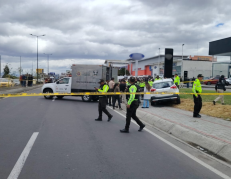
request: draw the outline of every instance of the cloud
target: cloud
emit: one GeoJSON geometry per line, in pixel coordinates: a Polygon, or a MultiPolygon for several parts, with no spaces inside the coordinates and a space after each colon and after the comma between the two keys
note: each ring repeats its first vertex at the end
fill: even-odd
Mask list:
{"type": "Polygon", "coordinates": [[[228,37],[229,36],[231,10],[231,6],[228,0],[221,0],[218,4],[217,0],[198,0],[190,1],[180,0],[176,1],[168,0],[119,0],[115,1],[101,0],[87,0],[83,1],[77,0],[50,0],[46,1],[40,0],[36,1],[26,0],[0,0],[0,53],[2,57],[3,64],[7,63],[11,63],[13,69],[17,69],[19,56],[22,56],[23,62],[23,68],[28,71],[32,69],[32,63],[37,64],[37,38],[28,35],[32,33],[37,35],[46,34],[44,37],[40,37],[38,41],[39,61],[39,67],[46,69],[47,65],[46,56],[42,53],[52,53],[50,67],[54,72],[58,73],[71,66],[71,59],[77,62],[92,62],[108,59],[126,60],[131,53],[143,53],[147,58],[158,54],[158,49],[161,48],[161,53],[164,54],[164,48],[174,48],[174,54],[182,54],[181,44],[184,43],[184,53],[188,55],[208,55],[208,46],[210,41],[228,37]]]}

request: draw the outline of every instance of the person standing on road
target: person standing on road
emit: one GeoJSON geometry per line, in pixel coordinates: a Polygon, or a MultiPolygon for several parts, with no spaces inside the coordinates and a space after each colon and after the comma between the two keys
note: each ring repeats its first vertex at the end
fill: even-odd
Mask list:
{"type": "Polygon", "coordinates": [[[179,78],[178,74],[175,74],[174,83],[177,87],[179,90],[180,80],[180,76],[179,78]]]}
{"type": "MultiPolygon", "coordinates": [[[[113,92],[114,91],[114,87],[115,81],[114,83],[114,78],[112,77],[110,82],[108,83],[109,89],[108,93],[109,92],[113,92]]],[[[109,102],[108,100],[109,106],[112,106],[112,95],[108,95],[108,98],[109,102]]]]}
{"type": "Polygon", "coordinates": [[[157,77],[156,76],[155,81],[160,80],[160,78],[158,74],[157,77]]]}
{"type": "Polygon", "coordinates": [[[153,82],[151,78],[150,77],[148,82],[151,87],[153,86],[153,82]]]}
{"type": "MultiPolygon", "coordinates": [[[[126,86],[125,80],[123,79],[122,78],[120,85],[120,92],[125,92],[126,86]]],[[[126,96],[127,95],[123,94],[121,96],[121,102],[124,101],[125,105],[127,104],[126,100],[126,96]]]]}
{"type": "MultiPolygon", "coordinates": [[[[106,95],[103,95],[99,96],[99,101],[98,106],[99,116],[96,120],[95,118],[95,121],[102,121],[102,112],[104,112],[108,117],[108,123],[112,118],[113,116],[107,111],[106,106],[107,102],[107,98],[106,95]]],[[[99,83],[100,83],[100,88],[95,88],[96,90],[97,91],[101,93],[107,93],[109,89],[108,85],[106,84],[105,83],[103,79],[101,79],[99,83]]]]}
{"type": "MultiPolygon", "coordinates": [[[[149,95],[151,94],[144,94],[143,105],[142,109],[143,108],[149,108],[149,101],[151,96],[149,95]]],[[[145,84],[144,93],[149,92],[150,92],[151,88],[150,84],[147,82],[145,84]]]]}
{"type": "Polygon", "coordinates": [[[194,110],[193,117],[197,118],[201,118],[201,115],[199,114],[201,110],[202,106],[202,99],[200,95],[197,93],[202,93],[202,89],[201,84],[200,82],[204,79],[203,78],[202,74],[199,74],[196,80],[194,81],[192,90],[194,94],[193,96],[194,100],[194,110]]]}
{"type": "MultiPolygon", "coordinates": [[[[114,95],[113,98],[113,109],[115,109],[115,104],[118,99],[118,105],[120,110],[122,110],[121,105],[120,99],[120,95],[114,95]]],[[[115,83],[114,88],[114,92],[120,92],[119,83],[115,83]]]]}
{"type": "MultiPolygon", "coordinates": [[[[120,130],[121,133],[129,133],[129,129],[131,120],[132,117],[140,127],[138,131],[142,131],[145,126],[139,119],[136,115],[136,111],[139,106],[138,101],[138,95],[134,94],[130,94],[130,97],[128,101],[127,108],[126,120],[126,124],[124,129],[120,130]]],[[[131,77],[130,80],[131,85],[128,90],[131,93],[135,93],[137,92],[137,88],[135,84],[135,78],[133,77],[131,77]]]]}
{"type": "MultiPolygon", "coordinates": [[[[219,80],[215,86],[215,89],[217,93],[224,93],[224,91],[226,91],[225,85],[226,83],[224,76],[225,75],[221,75],[220,79],[219,80]]],[[[221,100],[222,105],[224,105],[224,95],[218,95],[220,96],[216,98],[213,102],[214,106],[218,100],[221,100]]]]}

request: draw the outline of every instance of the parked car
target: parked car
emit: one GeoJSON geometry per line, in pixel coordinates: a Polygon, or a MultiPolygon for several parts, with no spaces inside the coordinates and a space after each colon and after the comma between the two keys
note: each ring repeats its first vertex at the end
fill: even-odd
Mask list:
{"type": "Polygon", "coordinates": [[[210,80],[210,77],[204,77],[202,82],[200,83],[203,84],[205,83],[203,82],[207,82],[205,81],[210,80]]]}
{"type": "Polygon", "coordinates": [[[225,80],[227,81],[225,82],[228,82],[230,86],[231,82],[231,78],[229,78],[225,80]]]}
{"type": "Polygon", "coordinates": [[[16,86],[20,85],[20,83],[19,79],[13,79],[13,81],[16,86]]]}
{"type": "MultiPolygon", "coordinates": [[[[179,93],[179,89],[177,87],[174,83],[172,79],[162,79],[154,82],[152,88],[151,87],[151,92],[158,92],[163,93],[161,92],[172,93],[179,93]]],[[[152,105],[156,105],[158,102],[165,101],[175,102],[176,104],[180,104],[180,96],[177,94],[151,94],[151,103],[152,105]]]]}
{"type": "MultiPolygon", "coordinates": [[[[218,82],[220,77],[218,76],[216,76],[216,77],[208,79],[209,80],[204,81],[205,86],[206,85],[217,84],[217,82],[218,82]]],[[[229,85],[229,82],[226,81],[226,85],[229,85]]]]}
{"type": "Polygon", "coordinates": [[[14,85],[14,83],[12,79],[6,78],[0,78],[0,87],[13,87],[14,85]]]}

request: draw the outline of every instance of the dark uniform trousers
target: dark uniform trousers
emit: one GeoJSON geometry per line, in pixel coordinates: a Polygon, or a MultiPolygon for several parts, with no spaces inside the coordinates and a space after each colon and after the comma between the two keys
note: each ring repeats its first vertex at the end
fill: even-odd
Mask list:
{"type": "Polygon", "coordinates": [[[144,125],[139,119],[136,115],[136,111],[139,106],[138,101],[138,100],[134,101],[133,101],[130,106],[130,108],[127,108],[126,121],[125,129],[126,129],[128,130],[130,125],[131,119],[132,117],[140,127],[144,126],[144,125]]]}
{"type": "Polygon", "coordinates": [[[103,112],[109,117],[113,116],[107,111],[106,107],[107,103],[107,99],[106,96],[104,97],[99,97],[99,101],[98,106],[99,115],[98,119],[102,119],[102,112],[103,112]]]}
{"type": "Polygon", "coordinates": [[[194,101],[194,111],[193,115],[196,117],[200,112],[202,107],[202,99],[200,95],[198,95],[198,99],[195,95],[193,95],[194,101]]]}
{"type": "MultiPolygon", "coordinates": [[[[114,97],[111,95],[109,95],[107,96],[109,105],[112,105],[112,101],[113,103],[112,99],[114,97]]],[[[108,92],[114,92],[114,90],[113,89],[109,89],[108,92]]]]}

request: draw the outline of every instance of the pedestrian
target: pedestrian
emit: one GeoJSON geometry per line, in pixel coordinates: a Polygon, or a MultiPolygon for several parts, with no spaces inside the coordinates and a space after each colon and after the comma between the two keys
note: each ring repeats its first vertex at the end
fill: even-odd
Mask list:
{"type": "MultiPolygon", "coordinates": [[[[124,79],[122,79],[120,85],[120,92],[124,93],[126,88],[126,83],[124,79]]],[[[126,96],[127,95],[123,94],[121,96],[121,103],[122,101],[126,104],[125,105],[127,104],[126,100],[127,102],[126,97],[126,96]]]]}
{"type": "Polygon", "coordinates": [[[180,80],[180,76],[179,78],[178,74],[175,74],[174,81],[174,83],[177,87],[179,90],[180,80]]]}
{"type": "MultiPolygon", "coordinates": [[[[145,82],[143,80],[142,78],[139,84],[139,88],[140,90],[138,91],[143,92],[144,92],[145,82]]],[[[140,95],[143,100],[143,95],[144,97],[143,93],[142,95],[140,95]]]]}
{"type": "Polygon", "coordinates": [[[160,78],[158,74],[157,77],[156,76],[155,81],[160,80],[160,78]]]}
{"type": "MultiPolygon", "coordinates": [[[[102,112],[104,112],[108,117],[108,123],[112,118],[113,116],[107,111],[106,106],[107,100],[106,95],[99,95],[99,99],[98,108],[99,116],[96,120],[95,118],[95,121],[102,121],[102,112]]],[[[103,79],[101,79],[99,83],[100,83],[100,88],[95,88],[96,90],[97,91],[101,93],[103,92],[104,93],[108,92],[109,88],[110,87],[106,84],[105,83],[103,79]]]]}
{"type": "MultiPolygon", "coordinates": [[[[224,93],[225,90],[226,92],[226,87],[225,86],[226,82],[223,74],[222,76],[221,74],[221,78],[220,76],[219,80],[215,86],[215,89],[217,93],[224,93]]],[[[220,96],[216,98],[213,102],[214,106],[218,100],[221,100],[222,105],[224,105],[224,95],[218,95],[220,96]]]]}
{"type": "MultiPolygon", "coordinates": [[[[115,104],[118,99],[118,105],[120,110],[122,110],[120,100],[120,95],[113,95],[113,109],[115,109],[115,104]]],[[[114,88],[114,92],[120,92],[119,83],[115,83],[114,88]]]]}
{"type": "Polygon", "coordinates": [[[193,117],[197,118],[201,118],[201,115],[199,114],[201,110],[202,106],[202,99],[200,93],[202,93],[202,89],[201,84],[200,82],[204,79],[203,78],[202,74],[199,74],[196,80],[194,81],[192,90],[194,94],[193,96],[194,100],[194,108],[193,117]]]}
{"type": "Polygon", "coordinates": [[[149,78],[148,82],[151,87],[153,86],[153,80],[152,82],[151,78],[149,78]]]}
{"type": "Polygon", "coordinates": [[[129,133],[129,129],[131,120],[132,117],[140,127],[138,131],[142,131],[145,126],[139,119],[136,115],[136,111],[139,106],[138,101],[138,95],[132,93],[136,93],[137,92],[137,88],[135,84],[135,78],[133,77],[130,78],[130,83],[131,85],[128,90],[129,90],[129,93],[131,93],[128,101],[127,108],[126,120],[126,124],[124,129],[120,130],[121,133],[129,133]]]}
{"type": "MultiPolygon", "coordinates": [[[[151,94],[144,94],[143,105],[142,109],[143,108],[149,108],[149,101],[151,96],[149,95],[151,94]]],[[[150,84],[147,82],[146,81],[144,89],[144,93],[149,92],[150,92],[151,88],[150,84]]]]}
{"type": "MultiPolygon", "coordinates": [[[[109,88],[109,91],[107,92],[113,92],[114,91],[114,87],[115,81],[114,83],[114,79],[113,76],[108,84],[109,88]]],[[[109,106],[112,106],[112,95],[108,95],[108,100],[109,106]]]]}

